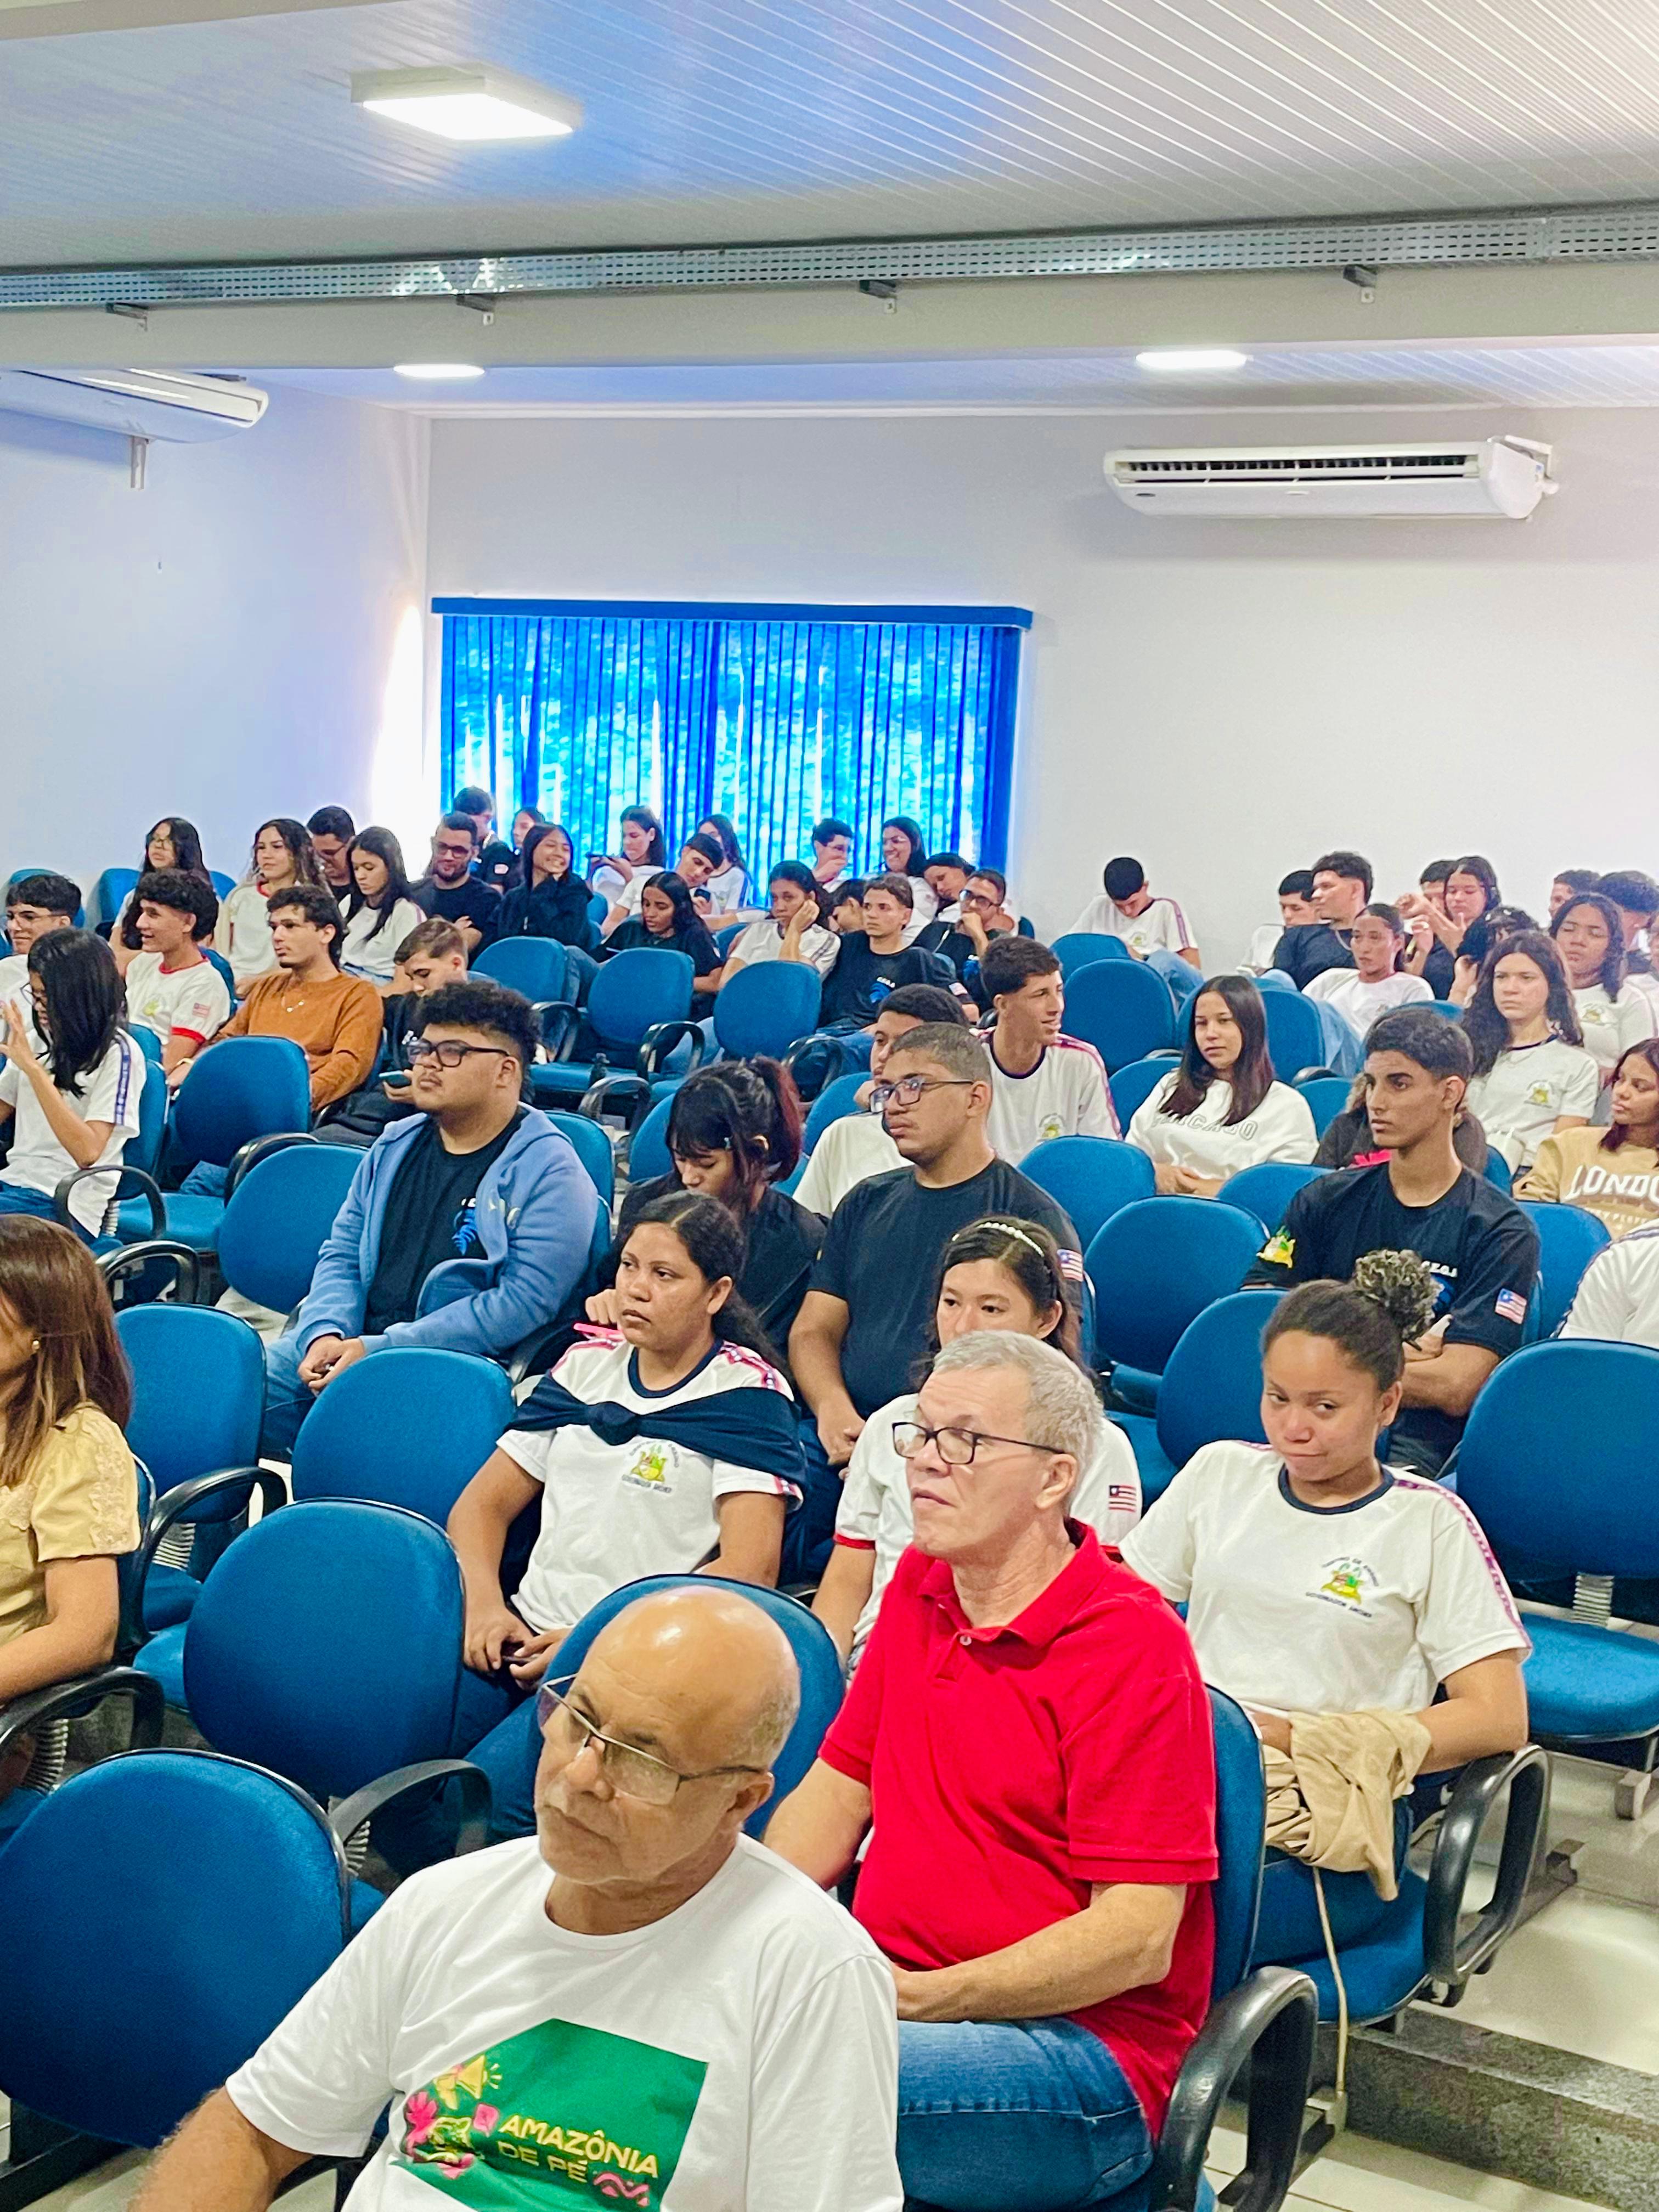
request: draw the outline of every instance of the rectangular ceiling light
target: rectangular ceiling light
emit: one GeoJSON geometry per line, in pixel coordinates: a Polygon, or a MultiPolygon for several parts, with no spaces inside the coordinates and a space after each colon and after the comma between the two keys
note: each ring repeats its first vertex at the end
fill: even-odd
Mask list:
{"type": "Polygon", "coordinates": [[[529,81],[484,64],[353,74],[351,82],[352,102],[370,111],[454,142],[497,141],[563,137],[574,132],[583,118],[580,103],[529,81]]]}

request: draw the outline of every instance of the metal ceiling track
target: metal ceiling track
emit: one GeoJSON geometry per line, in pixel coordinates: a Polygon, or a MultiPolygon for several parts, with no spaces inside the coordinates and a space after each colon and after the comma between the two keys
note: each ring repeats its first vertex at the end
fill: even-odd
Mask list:
{"type": "Polygon", "coordinates": [[[1231,226],[1004,236],[517,252],[491,255],[81,269],[25,269],[0,273],[0,308],[39,309],[456,298],[485,302],[517,294],[595,294],[689,289],[820,287],[1091,276],[1279,271],[1659,259],[1659,205],[1638,204],[1231,226]]]}

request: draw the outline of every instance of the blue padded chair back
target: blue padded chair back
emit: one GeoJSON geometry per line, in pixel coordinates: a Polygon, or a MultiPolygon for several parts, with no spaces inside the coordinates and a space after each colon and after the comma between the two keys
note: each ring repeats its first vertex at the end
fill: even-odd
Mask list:
{"type": "Polygon", "coordinates": [[[1493,1146],[1489,1146],[1484,1173],[1487,1180],[1507,1195],[1511,1191],[1513,1176],[1511,1169],[1504,1156],[1493,1146]]]}
{"type": "Polygon", "coordinates": [[[1217,1832],[1218,1876],[1212,1887],[1214,1935],[1212,1995],[1218,2001],[1240,1983],[1248,1969],[1256,1933],[1265,1844],[1265,1784],[1261,1743],[1242,1709],[1223,1692],[1208,1690],[1214,1728],[1217,1776],[1217,1832]]]}
{"type": "Polygon", "coordinates": [[[822,988],[817,971],[808,963],[772,960],[742,967],[720,991],[714,1002],[714,1028],[716,1039],[726,1054],[741,1059],[763,1055],[781,1060],[790,1046],[817,1029],[822,988]]]}
{"type": "MultiPolygon", "coordinates": [[[[202,1588],[185,1632],[183,1674],[191,1718],[214,1748],[271,1768],[326,1802],[409,1763],[447,1755],[462,1662],[464,1604],[459,1564],[446,1535],[417,1514],[376,1503],[327,1500],[295,1504],[259,1521],[225,1551],[202,1588]]],[[[425,1407],[429,1420],[443,1402],[434,1399],[425,1407]]]]}
{"type": "Polygon", "coordinates": [[[556,939],[531,935],[501,938],[484,949],[471,963],[471,972],[489,978],[520,994],[535,1005],[567,997],[568,957],[565,946],[556,939]]]}
{"type": "Polygon", "coordinates": [[[1060,962],[1063,978],[1068,981],[1082,967],[1101,960],[1130,960],[1132,957],[1125,942],[1108,933],[1065,933],[1052,940],[1050,947],[1060,962]]]}
{"type": "Polygon", "coordinates": [[[1520,1208],[1533,1222],[1539,1234],[1540,1250],[1540,1334],[1552,1337],[1570,1309],[1587,1267],[1610,1239],[1608,1229],[1599,1217],[1573,1205],[1517,1200],[1520,1208]]]}
{"type": "Polygon", "coordinates": [[[609,1137],[600,1123],[574,1112],[550,1111],[548,1117],[569,1140],[598,1191],[604,1208],[608,1210],[613,1202],[615,1188],[615,1160],[609,1137]]]}
{"type": "Polygon", "coordinates": [[[669,1174],[673,1164],[666,1138],[675,1094],[672,1092],[657,1102],[633,1134],[629,1149],[629,1179],[630,1185],[653,1180],[669,1174]]]}
{"type": "Polygon", "coordinates": [[[162,1054],[162,1042],[154,1030],[143,1024],[132,1024],[128,1025],[128,1032],[135,1040],[148,1060],[160,1065],[162,1054]]]}
{"type": "Polygon", "coordinates": [[[1352,1083],[1346,1079],[1333,1076],[1310,1078],[1295,1086],[1309,1105],[1317,1134],[1322,1137],[1337,1115],[1346,1109],[1352,1089],[1352,1083]]]}
{"type": "Polygon", "coordinates": [[[703,1575],[660,1575],[623,1585],[594,1605],[571,1630],[557,1652],[554,1672],[560,1679],[578,1671],[594,1638],[611,1620],[635,1600],[674,1589],[721,1589],[750,1601],[770,1616],[783,1631],[795,1656],[800,1680],[800,1704],[797,1719],[774,1765],[775,1785],[773,1796],[750,1816],[746,1831],[758,1838],[781,1802],[803,1779],[842,1701],[844,1686],[839,1659],[827,1631],[805,1605],[774,1589],[703,1575]]]}
{"type": "Polygon", "coordinates": [[[153,2148],[252,2053],[343,1949],[346,1878],[339,1849],[317,1806],[275,1775],[205,1753],[173,1750],[119,1754],[79,1773],[51,1794],[0,1854],[0,1913],[6,1927],[6,2002],[0,2009],[0,2088],[37,2114],[76,2131],[124,2144],[153,2148]]]}
{"type": "Polygon", "coordinates": [[[620,1053],[631,1057],[648,1028],[690,1016],[694,970],[688,955],[666,949],[638,947],[618,953],[600,966],[590,987],[586,1012],[590,1026],[612,1058],[620,1053]]]}
{"type": "MultiPolygon", "coordinates": [[[[144,1052],[144,1081],[139,1103],[139,1127],[137,1135],[128,1140],[122,1155],[122,1164],[153,1176],[160,1154],[166,1127],[168,1100],[167,1079],[159,1059],[144,1052]]],[[[152,1033],[141,1030],[131,1033],[141,1041],[152,1033]]]]}
{"type": "Polygon", "coordinates": [[[228,898],[237,887],[237,880],[222,872],[209,871],[210,878],[217,895],[222,902],[228,898]]]}
{"type": "Polygon", "coordinates": [[[1235,1291],[1205,1307],[1189,1323],[1170,1354],[1158,1397],[1156,1428],[1161,1449],[1178,1472],[1200,1448],[1222,1440],[1266,1443],[1261,1420],[1261,1334],[1279,1300],[1280,1292],[1265,1288],[1235,1291]]]}
{"type": "Polygon", "coordinates": [[[217,1257],[227,1283],[243,1297],[285,1315],[307,1295],[319,1254],[356,1175],[363,1170],[364,1155],[354,1148],[337,1145],[295,1144],[260,1161],[240,1180],[228,1201],[218,1233],[217,1257]]]}
{"type": "Polygon", "coordinates": [[[1278,1228],[1293,1195],[1307,1183],[1322,1178],[1328,1170],[1310,1165],[1280,1162],[1261,1162],[1243,1170],[1226,1180],[1218,1194],[1218,1200],[1251,1212],[1268,1231],[1278,1228]]]}
{"type": "Polygon", "coordinates": [[[1176,1059],[1166,1054],[1133,1061],[1113,1073],[1108,1083],[1120,1126],[1126,1132],[1134,1114],[1161,1081],[1175,1072],[1177,1063],[1176,1059]]]}
{"type": "Polygon", "coordinates": [[[1160,1375],[1187,1327],[1205,1307],[1236,1291],[1260,1249],[1259,1225],[1250,1215],[1208,1200],[1181,1196],[1161,1196],[1128,1205],[1109,1218],[1088,1248],[1085,1264],[1097,1294],[1095,1341],[1099,1362],[1120,1362],[1160,1375]]]}
{"type": "Polygon", "coordinates": [[[234,971],[228,959],[210,945],[204,945],[202,949],[204,957],[221,976],[230,995],[233,1012],[237,1001],[237,988],[234,971]]]}
{"type": "Polygon", "coordinates": [[[1504,1359],[1482,1388],[1468,1419],[1457,1460],[1457,1490],[1500,1557],[1529,1577],[1553,1572],[1659,1577],[1659,1468],[1652,1447],[1659,1429],[1659,1352],[1638,1346],[1571,1338],[1534,1345],[1504,1359]]]}
{"type": "Polygon", "coordinates": [[[112,868],[103,871],[94,887],[91,903],[96,924],[112,925],[125,902],[137,886],[138,872],[127,868],[112,868]]]}
{"type": "Polygon", "coordinates": [[[1452,1001],[1443,1000],[1434,1000],[1429,1002],[1431,1010],[1454,1022],[1461,1022],[1464,1009],[1452,1001]]]}
{"type": "Polygon", "coordinates": [[[423,1515],[441,1528],[461,1492],[489,1457],[499,1437],[512,1424],[514,1404],[506,1373],[494,1363],[457,1352],[422,1347],[393,1347],[379,1352],[351,1366],[322,1392],[298,1433],[292,1461],[293,1492],[296,1498],[351,1498],[376,1501],[423,1515]]]}
{"type": "Polygon", "coordinates": [[[1097,960],[1079,969],[1066,983],[1065,1024],[1068,1033],[1094,1045],[1110,1073],[1176,1043],[1176,1016],[1169,988],[1157,973],[1137,961],[1097,960]]]}
{"type": "Polygon", "coordinates": [[[125,1432],[131,1447],[163,1491],[210,1473],[253,1464],[257,1461],[264,1397],[264,1364],[260,1340],[244,1320],[216,1308],[158,1302],[124,1308],[116,1315],[116,1328],[133,1373],[133,1407],[125,1432]]]}
{"type": "Polygon", "coordinates": [[[1155,1177],[1152,1160],[1138,1148],[1114,1139],[1087,1135],[1070,1135],[1040,1142],[1020,1163],[1020,1171],[1054,1199],[1073,1221],[1085,1249],[1111,1215],[1128,1203],[1154,1196],[1155,1177]]]}
{"type": "Polygon", "coordinates": [[[1323,1032],[1316,1005],[1297,994],[1274,992],[1261,997],[1266,1017],[1268,1050],[1277,1077],[1287,1082],[1305,1069],[1320,1067],[1328,1064],[1323,1032]]]}
{"type": "Polygon", "coordinates": [[[311,1119],[309,1079],[305,1054],[292,1040],[273,1037],[240,1037],[225,1040],[193,1060],[178,1092],[173,1111],[173,1128],[180,1151],[191,1160],[225,1166],[250,1139],[274,1133],[308,1131],[311,1119]]]}
{"type": "Polygon", "coordinates": [[[832,1122],[858,1111],[856,1098],[859,1089],[870,1079],[866,1067],[837,1077],[826,1085],[813,1101],[806,1116],[804,1134],[805,1152],[810,1154],[824,1131],[832,1122]]]}
{"type": "Polygon", "coordinates": [[[728,922],[711,931],[717,949],[724,957],[737,938],[749,924],[740,920],[728,922]]]}

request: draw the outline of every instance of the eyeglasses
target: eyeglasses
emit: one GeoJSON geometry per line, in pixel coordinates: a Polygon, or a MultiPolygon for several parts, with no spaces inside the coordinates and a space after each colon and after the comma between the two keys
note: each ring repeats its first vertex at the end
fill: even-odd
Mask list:
{"type": "Polygon", "coordinates": [[[404,1056],[411,1068],[434,1056],[440,1067],[453,1071],[459,1067],[465,1057],[472,1054],[488,1054],[516,1058],[501,1048],[459,1043],[452,1041],[435,1042],[417,1038],[408,1042],[404,1048],[404,1056]]]}
{"type": "Polygon", "coordinates": [[[934,1445],[941,1460],[948,1466],[960,1467],[972,1464],[977,1447],[983,1443],[1002,1443],[1054,1455],[1054,1448],[1043,1446],[1030,1440],[1008,1438],[950,1425],[936,1429],[915,1422],[895,1422],[890,1429],[894,1447],[901,1457],[907,1460],[915,1456],[930,1443],[934,1445]]]}
{"type": "Polygon", "coordinates": [[[927,1091],[944,1087],[972,1087],[972,1079],[927,1079],[917,1075],[873,1086],[869,1097],[872,1111],[880,1113],[895,1099],[904,1104],[915,1104],[927,1091]]]}
{"type": "Polygon", "coordinates": [[[599,1763],[610,1785],[619,1794],[661,1808],[672,1802],[681,1784],[728,1773],[763,1774],[770,1770],[755,1765],[729,1765],[687,1774],[648,1753],[605,1735],[571,1704],[562,1692],[576,1678],[570,1674],[555,1684],[545,1683],[538,1690],[536,1705],[537,1725],[544,1734],[556,1720],[559,1741],[574,1758],[592,1744],[599,1746],[599,1763]]]}

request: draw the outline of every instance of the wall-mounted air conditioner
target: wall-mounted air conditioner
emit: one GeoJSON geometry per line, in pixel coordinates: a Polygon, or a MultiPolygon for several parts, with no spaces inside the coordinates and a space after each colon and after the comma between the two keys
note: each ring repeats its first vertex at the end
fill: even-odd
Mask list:
{"type": "Polygon", "coordinates": [[[1550,477],[1551,447],[1508,437],[1358,445],[1120,450],[1104,459],[1106,477],[1123,503],[1140,514],[1169,517],[1306,519],[1458,517],[1522,520],[1557,486],[1550,477]]]}
{"type": "Polygon", "coordinates": [[[129,370],[69,372],[0,369],[0,409],[79,424],[140,440],[195,442],[223,438],[259,422],[268,405],[268,394],[243,382],[201,375],[129,370]]]}

